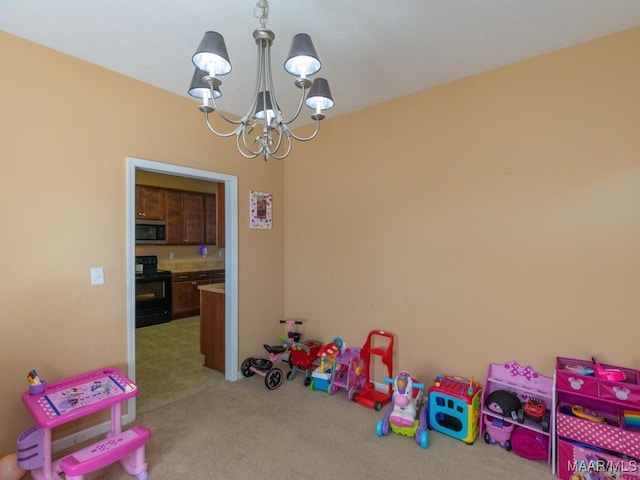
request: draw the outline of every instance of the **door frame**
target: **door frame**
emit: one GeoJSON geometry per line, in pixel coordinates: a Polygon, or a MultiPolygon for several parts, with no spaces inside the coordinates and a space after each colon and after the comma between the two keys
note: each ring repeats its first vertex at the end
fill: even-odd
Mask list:
{"type": "MultiPolygon", "coordinates": [[[[151,172],[225,183],[225,379],[231,381],[238,380],[238,283],[237,279],[238,263],[238,252],[237,237],[238,225],[237,176],[164,163],[127,156],[126,161],[127,170],[126,181],[126,216],[127,226],[126,230],[127,312],[127,327],[128,375],[135,383],[136,377],[135,319],[135,188],[136,170],[143,170],[151,172]]],[[[128,401],[127,421],[136,420],[135,397],[128,401]]]]}

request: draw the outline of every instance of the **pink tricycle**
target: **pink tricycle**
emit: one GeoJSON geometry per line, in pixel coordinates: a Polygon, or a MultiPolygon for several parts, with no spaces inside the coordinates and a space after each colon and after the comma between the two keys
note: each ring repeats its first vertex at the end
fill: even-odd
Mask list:
{"type": "Polygon", "coordinates": [[[293,325],[301,325],[302,321],[286,320],[281,320],[280,323],[286,324],[286,335],[281,336],[281,345],[273,345],[263,344],[268,358],[259,358],[249,357],[242,362],[241,367],[241,373],[246,377],[250,377],[256,374],[264,377],[266,387],[270,390],[275,390],[281,386],[283,378],[283,374],[282,370],[274,365],[282,356],[286,352],[290,349],[291,345],[300,341],[301,335],[300,333],[292,331],[293,325]]]}

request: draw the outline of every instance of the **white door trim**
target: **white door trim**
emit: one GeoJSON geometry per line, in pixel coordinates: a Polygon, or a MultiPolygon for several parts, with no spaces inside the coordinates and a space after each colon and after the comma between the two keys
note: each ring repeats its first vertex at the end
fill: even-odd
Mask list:
{"type": "MultiPolygon", "coordinates": [[[[135,173],[136,169],[159,173],[225,183],[225,338],[225,380],[237,381],[239,372],[238,361],[238,242],[237,236],[238,228],[238,180],[236,176],[168,164],[127,156],[126,198],[126,215],[127,227],[126,231],[127,301],[128,363],[128,374],[134,382],[136,377],[135,326],[135,185],[135,173]]],[[[135,398],[129,401],[126,422],[135,421],[135,398]]]]}

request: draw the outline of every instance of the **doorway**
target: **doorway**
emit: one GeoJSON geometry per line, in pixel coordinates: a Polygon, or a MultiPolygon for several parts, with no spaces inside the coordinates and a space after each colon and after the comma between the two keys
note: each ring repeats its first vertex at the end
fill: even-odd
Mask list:
{"type": "MultiPolygon", "coordinates": [[[[146,171],[161,174],[215,182],[225,183],[225,283],[226,287],[225,304],[225,379],[231,381],[238,380],[238,367],[237,354],[238,350],[237,291],[237,177],[230,175],[168,164],[131,157],[127,157],[127,268],[127,319],[128,341],[128,374],[132,380],[136,380],[135,321],[135,214],[135,183],[137,171],[146,171]]],[[[135,399],[131,399],[128,406],[128,420],[132,422],[135,418],[135,399]]]]}

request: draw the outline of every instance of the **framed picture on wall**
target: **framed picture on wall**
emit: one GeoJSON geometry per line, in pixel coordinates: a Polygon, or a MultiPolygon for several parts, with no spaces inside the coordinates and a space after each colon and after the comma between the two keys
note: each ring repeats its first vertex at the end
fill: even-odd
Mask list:
{"type": "Polygon", "coordinates": [[[262,192],[250,191],[250,229],[272,229],[272,196],[270,193],[262,192]]]}

